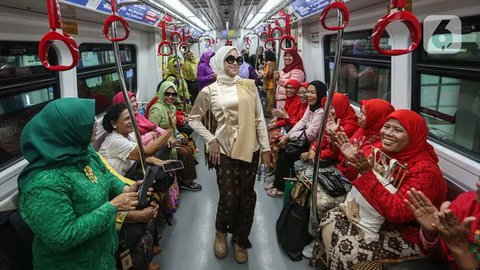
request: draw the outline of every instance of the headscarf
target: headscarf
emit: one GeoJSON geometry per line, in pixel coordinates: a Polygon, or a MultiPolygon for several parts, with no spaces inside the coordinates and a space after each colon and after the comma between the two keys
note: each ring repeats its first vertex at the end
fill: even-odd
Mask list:
{"type": "Polygon", "coordinates": [[[368,136],[372,134],[379,135],[380,130],[385,122],[385,118],[390,114],[395,111],[394,107],[388,102],[382,99],[371,99],[367,100],[361,100],[360,104],[365,110],[365,119],[366,119],[364,127],[362,128],[364,136],[368,136]]]}
{"type": "MultiPolygon", "coordinates": [[[[358,118],[355,112],[351,106],[348,98],[346,95],[339,93],[334,93],[334,95],[332,101],[332,106],[333,106],[335,110],[336,117],[341,120],[341,125],[342,125],[346,122],[355,122],[355,124],[357,124],[358,118]]],[[[325,107],[325,105],[327,97],[322,98],[322,107],[325,107]]]]}
{"type": "Polygon", "coordinates": [[[69,98],[62,98],[49,103],[35,116],[27,123],[22,132],[20,140],[20,148],[23,155],[29,163],[22,171],[18,179],[18,187],[20,190],[39,172],[43,170],[56,167],[57,168],[68,165],[78,165],[80,170],[89,163],[90,157],[88,148],[90,143],[94,126],[95,106],[95,100],[91,99],[69,98]]]}
{"type": "Polygon", "coordinates": [[[199,65],[203,63],[209,66],[210,66],[210,60],[214,55],[216,53],[212,52],[214,51],[208,50],[203,53],[199,62],[199,65]]]}
{"type": "Polygon", "coordinates": [[[307,89],[309,84],[311,83],[307,82],[303,82],[299,84],[301,85],[300,86],[305,88],[306,89],[307,89]]]}
{"type": "Polygon", "coordinates": [[[315,105],[309,105],[310,110],[313,112],[320,108],[324,97],[326,97],[327,93],[327,87],[323,82],[316,80],[311,82],[306,86],[312,85],[315,87],[317,96],[317,101],[315,105]]]}
{"type": "Polygon", "coordinates": [[[286,101],[284,107],[284,108],[286,111],[288,110],[290,106],[300,106],[300,99],[297,93],[300,86],[300,83],[295,79],[289,79],[285,85],[285,86],[292,85],[295,89],[295,94],[291,97],[286,96],[286,101]]]}
{"type": "Polygon", "coordinates": [[[304,72],[303,62],[300,56],[295,48],[289,48],[285,50],[284,55],[288,53],[293,56],[293,62],[289,65],[284,67],[283,70],[284,73],[287,73],[295,69],[302,70],[300,71],[304,72]]]}
{"type": "MultiPolygon", "coordinates": [[[[186,80],[193,81],[197,80],[197,74],[198,62],[194,54],[193,59],[194,60],[189,60],[187,57],[184,64],[182,67],[182,71],[186,80]]],[[[190,51],[188,51],[187,54],[187,56],[190,51]]]]}
{"type": "Polygon", "coordinates": [[[172,104],[170,105],[164,102],[164,94],[171,86],[175,92],[178,93],[178,91],[176,85],[172,82],[168,81],[164,81],[161,85],[160,88],[157,93],[158,98],[157,102],[161,104],[174,112],[176,111],[176,109],[175,105],[172,104]]]}
{"type": "Polygon", "coordinates": [[[409,139],[407,146],[399,152],[395,153],[388,153],[391,157],[408,164],[413,164],[417,161],[422,160],[430,160],[435,163],[438,163],[438,158],[432,146],[427,142],[428,130],[427,124],[423,117],[417,113],[410,110],[400,109],[402,110],[397,110],[386,117],[385,121],[392,119],[398,120],[408,133],[409,139]]]}
{"type": "Polygon", "coordinates": [[[361,147],[373,144],[380,140],[380,130],[383,126],[385,122],[385,118],[391,113],[395,111],[394,107],[388,102],[382,99],[371,99],[369,100],[361,100],[360,103],[363,108],[365,108],[365,117],[366,121],[364,127],[360,127],[353,135],[350,139],[350,141],[357,140],[357,142],[362,142],[361,147]]]}
{"type": "MultiPolygon", "coordinates": [[[[139,131],[142,135],[148,132],[153,131],[157,128],[157,125],[149,120],[144,116],[137,111],[135,112],[135,116],[137,123],[137,124],[139,131]]],[[[126,102],[123,95],[121,91],[114,96],[113,100],[113,104],[120,103],[126,103],[126,102]]],[[[136,95],[132,92],[128,91],[127,93],[129,98],[134,97],[136,95]]]]}
{"type": "Polygon", "coordinates": [[[274,52],[270,50],[267,50],[265,53],[265,60],[267,61],[276,62],[276,57],[274,52]]]}
{"type": "Polygon", "coordinates": [[[219,49],[218,50],[214,56],[210,59],[210,65],[212,68],[215,74],[217,74],[217,81],[218,81],[224,84],[230,85],[234,84],[239,80],[242,78],[238,75],[234,76],[236,77],[231,77],[226,74],[224,67],[224,61],[228,53],[233,50],[236,50],[240,56],[240,52],[235,47],[229,46],[224,46],[219,49]]]}
{"type": "MultiPolygon", "coordinates": [[[[175,65],[177,62],[175,58],[173,58],[168,61],[167,72],[165,75],[166,78],[170,77],[168,76],[173,76],[179,79],[182,77],[180,73],[179,74],[179,69],[175,67],[175,65]]],[[[180,59],[178,59],[178,63],[180,64],[182,63],[180,59]]]]}

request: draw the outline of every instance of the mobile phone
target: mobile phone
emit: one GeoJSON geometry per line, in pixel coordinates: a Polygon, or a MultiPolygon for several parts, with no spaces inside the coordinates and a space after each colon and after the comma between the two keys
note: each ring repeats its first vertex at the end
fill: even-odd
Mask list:
{"type": "Polygon", "coordinates": [[[163,167],[164,172],[169,172],[182,169],[184,168],[183,164],[180,160],[177,160],[162,164],[162,169],[163,167]]]}
{"type": "Polygon", "coordinates": [[[137,209],[142,209],[146,207],[150,204],[150,199],[148,198],[148,194],[147,194],[150,187],[152,187],[156,175],[157,175],[159,168],[158,166],[151,166],[147,168],[147,169],[143,182],[140,186],[138,192],[138,204],[137,209]]]}

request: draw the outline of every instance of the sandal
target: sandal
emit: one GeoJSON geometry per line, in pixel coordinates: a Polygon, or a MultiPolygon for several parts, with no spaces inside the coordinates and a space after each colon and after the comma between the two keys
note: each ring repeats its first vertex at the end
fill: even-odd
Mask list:
{"type": "Polygon", "coordinates": [[[284,196],[284,192],[277,189],[277,188],[273,188],[267,191],[267,195],[274,198],[280,198],[284,196]]]}
{"type": "Polygon", "coordinates": [[[267,191],[270,190],[274,188],[273,186],[273,182],[268,184],[263,188],[267,191]]]}

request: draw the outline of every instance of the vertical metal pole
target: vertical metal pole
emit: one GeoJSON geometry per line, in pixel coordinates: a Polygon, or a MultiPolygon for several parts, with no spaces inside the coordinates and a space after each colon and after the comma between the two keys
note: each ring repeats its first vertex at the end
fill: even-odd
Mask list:
{"type": "MultiPolygon", "coordinates": [[[[140,153],[140,161],[144,176],[146,171],[146,159],[141,137],[138,128],[137,122],[128,96],[126,83],[122,66],[119,46],[117,42],[112,41],[116,63],[116,66],[119,77],[120,87],[127,106],[128,111],[133,124],[135,136],[140,153]]],[[[113,22],[111,29],[112,33],[112,37],[117,37],[117,22],[113,22]]]]}
{"type": "MultiPolygon", "coordinates": [[[[343,46],[343,36],[344,30],[343,28],[337,31],[337,36],[334,69],[331,82],[329,86],[329,90],[327,94],[327,99],[324,111],[321,120],[320,131],[317,140],[317,144],[315,157],[314,162],[314,167],[312,185],[312,193],[311,198],[312,202],[312,206],[315,210],[313,211],[314,215],[314,221],[318,223],[318,218],[316,209],[317,201],[316,192],[319,164],[321,145],[330,108],[336,88],[339,77],[341,65],[341,58],[343,46]]],[[[342,13],[339,10],[337,13],[337,25],[342,25],[343,21],[342,13]]]]}

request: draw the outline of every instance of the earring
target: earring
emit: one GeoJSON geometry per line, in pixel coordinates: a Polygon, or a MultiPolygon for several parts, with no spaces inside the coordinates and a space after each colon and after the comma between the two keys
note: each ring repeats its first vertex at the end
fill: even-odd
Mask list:
{"type": "Polygon", "coordinates": [[[115,125],[112,127],[115,129],[118,127],[115,125]]]}

